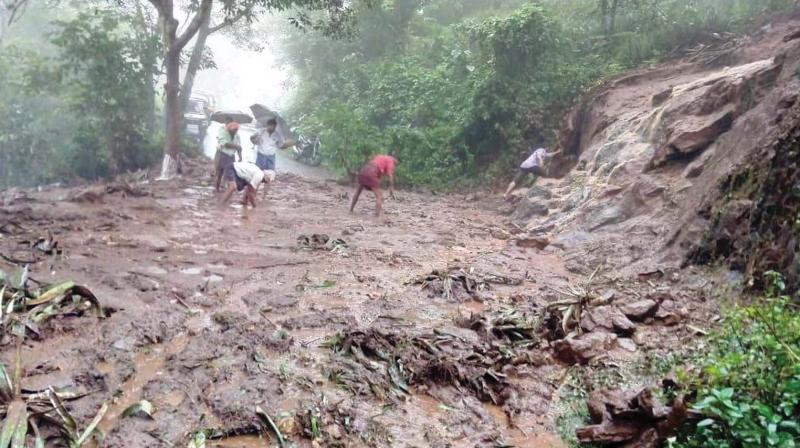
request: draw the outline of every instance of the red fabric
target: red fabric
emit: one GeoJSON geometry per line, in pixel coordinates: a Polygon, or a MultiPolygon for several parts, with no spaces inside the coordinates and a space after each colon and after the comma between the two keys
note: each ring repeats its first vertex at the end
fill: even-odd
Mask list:
{"type": "Polygon", "coordinates": [[[380,187],[380,174],[379,169],[376,165],[372,163],[368,163],[362,167],[358,174],[358,181],[360,185],[370,190],[372,190],[380,187]]]}
{"type": "Polygon", "coordinates": [[[376,166],[379,172],[379,176],[388,175],[393,175],[397,161],[394,157],[386,155],[376,155],[370,163],[376,166]]]}

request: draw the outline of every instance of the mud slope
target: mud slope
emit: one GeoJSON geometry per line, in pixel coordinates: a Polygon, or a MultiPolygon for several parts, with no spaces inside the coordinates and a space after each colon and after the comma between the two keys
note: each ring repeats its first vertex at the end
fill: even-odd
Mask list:
{"type": "MultiPolygon", "coordinates": [[[[731,176],[775,154],[770,148],[796,117],[788,111],[795,105],[800,84],[797,73],[800,62],[800,39],[783,39],[800,27],[798,20],[785,20],[767,24],[755,35],[728,43],[685,60],[629,74],[594,90],[572,114],[560,142],[567,152],[579,155],[578,165],[561,179],[542,182],[519,203],[515,215],[532,236],[546,237],[555,252],[564,254],[570,271],[586,274],[599,264],[628,275],[679,268],[688,262],[700,260],[695,254],[704,251],[713,228],[719,230],[719,199],[730,193],[723,187],[731,176]],[[550,209],[545,217],[529,218],[542,202],[550,209]]],[[[733,221],[748,221],[742,209],[753,205],[740,202],[733,221]]],[[[741,263],[732,265],[738,271],[746,270],[741,263]]]]}

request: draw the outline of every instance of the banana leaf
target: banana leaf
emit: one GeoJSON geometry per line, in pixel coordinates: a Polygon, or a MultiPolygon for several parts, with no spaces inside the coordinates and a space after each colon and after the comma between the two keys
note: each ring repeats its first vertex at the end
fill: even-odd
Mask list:
{"type": "Polygon", "coordinates": [[[27,404],[20,399],[15,399],[9,404],[2,430],[0,433],[0,448],[25,448],[25,439],[27,434],[28,418],[27,404]]]}

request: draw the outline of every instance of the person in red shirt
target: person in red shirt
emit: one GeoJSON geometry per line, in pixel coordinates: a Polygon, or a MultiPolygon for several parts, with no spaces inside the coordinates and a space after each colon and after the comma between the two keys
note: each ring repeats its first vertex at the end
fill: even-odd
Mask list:
{"type": "Polygon", "coordinates": [[[394,173],[395,167],[399,162],[397,158],[387,155],[376,155],[372,160],[361,168],[358,174],[358,186],[351,204],[350,211],[352,214],[361,193],[365,189],[370,190],[375,194],[376,202],[375,216],[379,216],[382,211],[383,194],[381,188],[381,178],[388,175],[390,197],[394,200],[394,173]]]}

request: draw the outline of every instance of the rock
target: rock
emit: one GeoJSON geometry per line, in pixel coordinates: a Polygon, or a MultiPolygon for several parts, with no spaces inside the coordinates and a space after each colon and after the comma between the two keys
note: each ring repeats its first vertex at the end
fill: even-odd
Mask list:
{"type": "Polygon", "coordinates": [[[684,169],[683,174],[684,178],[694,178],[699,176],[705,169],[707,164],[714,152],[715,151],[709,150],[703,152],[698,158],[693,161],[684,169]]]}
{"type": "Polygon", "coordinates": [[[542,186],[534,185],[527,191],[527,197],[530,199],[539,198],[547,200],[552,198],[552,192],[548,189],[542,186]]]}
{"type": "Polygon", "coordinates": [[[652,96],[651,102],[652,106],[656,107],[664,103],[664,101],[672,95],[673,91],[673,87],[669,87],[669,88],[656,94],[652,96]]]}
{"type": "Polygon", "coordinates": [[[590,332],[594,331],[598,328],[624,335],[632,335],[637,326],[627,318],[617,307],[611,306],[602,306],[594,308],[583,314],[581,321],[581,326],[586,332],[590,332]]]}
{"type": "Polygon", "coordinates": [[[637,345],[632,339],[624,338],[619,338],[617,341],[618,346],[623,349],[630,352],[636,352],[637,350],[637,345]]]}
{"type": "Polygon", "coordinates": [[[621,310],[623,314],[632,320],[637,321],[642,321],[649,317],[652,317],[656,312],[659,306],[657,301],[650,299],[645,299],[626,304],[621,307],[621,310]]]}
{"type": "Polygon", "coordinates": [[[549,211],[546,205],[540,201],[528,198],[523,198],[517,205],[512,215],[513,221],[523,222],[527,221],[536,216],[546,216],[549,212],[549,211]]]}
{"type": "Polygon", "coordinates": [[[668,141],[667,145],[682,155],[690,154],[698,150],[706,148],[713,142],[723,133],[730,129],[734,119],[735,115],[733,106],[728,106],[722,110],[702,118],[697,117],[690,123],[684,122],[673,130],[673,137],[668,141]]]}
{"type": "Polygon", "coordinates": [[[556,357],[564,362],[572,364],[586,364],[594,358],[608,352],[613,345],[617,337],[613,334],[604,332],[590,332],[575,338],[558,340],[553,345],[556,357]]]}
{"type": "Polygon", "coordinates": [[[600,423],[624,412],[629,409],[629,404],[636,397],[632,392],[615,389],[597,389],[591,392],[587,400],[587,406],[592,423],[600,423]]]}
{"type": "Polygon", "coordinates": [[[798,93],[796,91],[792,91],[784,94],[784,95],[780,100],[778,104],[778,109],[787,109],[793,106],[797,101],[798,97],[798,93]]]}
{"type": "Polygon", "coordinates": [[[607,425],[603,424],[599,425],[591,425],[576,429],[576,435],[580,443],[595,443],[602,444],[621,443],[631,440],[638,435],[641,430],[639,425],[635,423],[619,424],[607,425]]]}
{"type": "Polygon", "coordinates": [[[661,303],[655,315],[655,319],[666,326],[674,326],[681,322],[682,317],[678,311],[675,302],[671,300],[666,300],[661,303]]]}
{"type": "Polygon", "coordinates": [[[717,140],[720,135],[728,131],[736,118],[758,103],[758,99],[773,86],[783,66],[778,60],[764,59],[755,62],[727,68],[712,73],[702,78],[674,87],[674,93],[664,100],[664,109],[657,114],[650,125],[647,137],[657,148],[648,164],[651,169],[660,166],[671,159],[687,155],[703,150],[717,140]]]}
{"type": "Polygon", "coordinates": [[[492,228],[490,231],[490,235],[495,238],[498,239],[503,240],[507,240],[511,238],[511,234],[507,231],[503,229],[496,228],[492,228]]]}
{"type": "Polygon", "coordinates": [[[566,232],[558,235],[551,241],[550,245],[565,250],[573,249],[590,241],[593,237],[587,232],[578,230],[576,231],[566,232]]]}
{"type": "Polygon", "coordinates": [[[548,238],[540,236],[535,237],[520,238],[516,240],[516,245],[520,247],[531,248],[535,248],[541,250],[548,246],[550,242],[548,238]]]}
{"type": "Polygon", "coordinates": [[[340,427],[336,424],[330,424],[326,429],[326,433],[331,437],[338,440],[342,438],[342,432],[340,427]]]}

